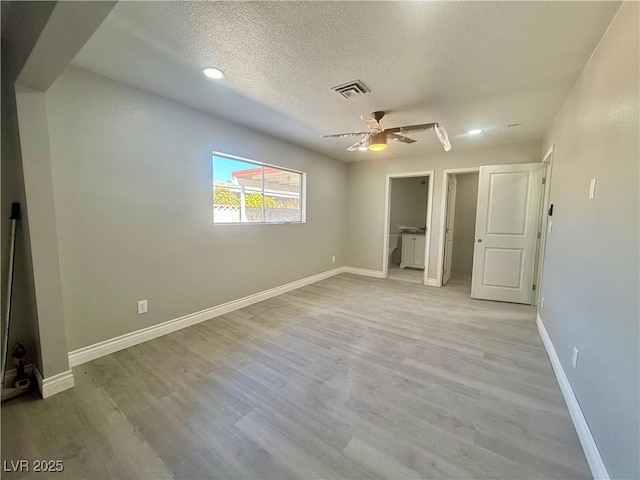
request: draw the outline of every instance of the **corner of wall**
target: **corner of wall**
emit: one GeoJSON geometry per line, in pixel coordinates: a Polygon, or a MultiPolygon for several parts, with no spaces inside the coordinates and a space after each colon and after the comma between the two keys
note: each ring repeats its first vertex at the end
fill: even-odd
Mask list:
{"type": "Polygon", "coordinates": [[[39,342],[39,367],[42,373],[48,376],[56,375],[69,369],[68,362],[57,240],[51,168],[45,94],[25,87],[16,86],[16,103],[24,186],[25,202],[24,209],[29,222],[25,231],[29,237],[35,296],[35,305],[33,309],[37,319],[39,342]]]}

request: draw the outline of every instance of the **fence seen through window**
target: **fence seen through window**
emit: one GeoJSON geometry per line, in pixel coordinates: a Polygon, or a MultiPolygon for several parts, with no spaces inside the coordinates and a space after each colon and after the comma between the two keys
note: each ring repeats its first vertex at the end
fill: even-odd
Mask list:
{"type": "Polygon", "coordinates": [[[215,224],[254,223],[272,223],[303,222],[303,173],[290,170],[249,160],[225,155],[214,151],[213,158],[213,220],[215,224]]]}

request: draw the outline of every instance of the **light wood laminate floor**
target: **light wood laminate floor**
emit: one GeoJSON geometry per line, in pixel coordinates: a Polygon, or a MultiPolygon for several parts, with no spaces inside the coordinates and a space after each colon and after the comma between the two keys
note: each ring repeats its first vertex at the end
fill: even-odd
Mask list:
{"type": "Polygon", "coordinates": [[[12,400],[2,405],[2,460],[62,459],[66,470],[61,474],[3,474],[5,478],[230,478],[236,479],[431,478],[481,479],[590,478],[589,470],[564,402],[536,328],[532,306],[470,300],[467,284],[453,282],[445,288],[437,288],[343,274],[74,368],[76,387],[43,401],[30,396],[12,400]]]}
{"type": "Polygon", "coordinates": [[[424,280],[424,270],[410,268],[406,268],[402,269],[397,265],[393,265],[388,267],[388,279],[404,281],[414,283],[423,284],[424,280]]]}

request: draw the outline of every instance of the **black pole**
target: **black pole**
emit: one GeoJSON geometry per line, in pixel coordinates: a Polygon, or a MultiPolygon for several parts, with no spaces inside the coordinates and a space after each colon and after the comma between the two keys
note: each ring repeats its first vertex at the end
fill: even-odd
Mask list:
{"type": "Polygon", "coordinates": [[[5,312],[5,322],[3,336],[2,365],[0,374],[1,378],[2,386],[4,386],[4,377],[8,352],[9,332],[9,328],[11,309],[14,264],[15,250],[15,243],[16,227],[17,221],[21,218],[20,203],[14,202],[11,206],[11,214],[10,218],[11,222],[10,249],[8,275],[5,312]]]}

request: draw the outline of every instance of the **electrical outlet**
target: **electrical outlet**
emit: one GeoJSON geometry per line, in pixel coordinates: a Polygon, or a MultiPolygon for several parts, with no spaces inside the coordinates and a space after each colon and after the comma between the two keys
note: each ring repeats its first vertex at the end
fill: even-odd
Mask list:
{"type": "Polygon", "coordinates": [[[591,200],[595,198],[596,184],[596,178],[592,178],[590,182],[589,193],[589,199],[591,200]]]}
{"type": "Polygon", "coordinates": [[[577,368],[579,351],[574,346],[573,351],[571,363],[574,370],[575,369],[577,368]]]}
{"type": "Polygon", "coordinates": [[[540,310],[542,311],[544,308],[544,303],[545,299],[543,295],[541,298],[540,305],[540,310]]]}
{"type": "Polygon", "coordinates": [[[334,256],[332,256],[332,263],[335,263],[336,257],[334,256]]]}
{"type": "Polygon", "coordinates": [[[148,311],[148,304],[146,298],[145,300],[141,300],[137,302],[137,310],[139,315],[142,314],[147,313],[148,311]]]}

